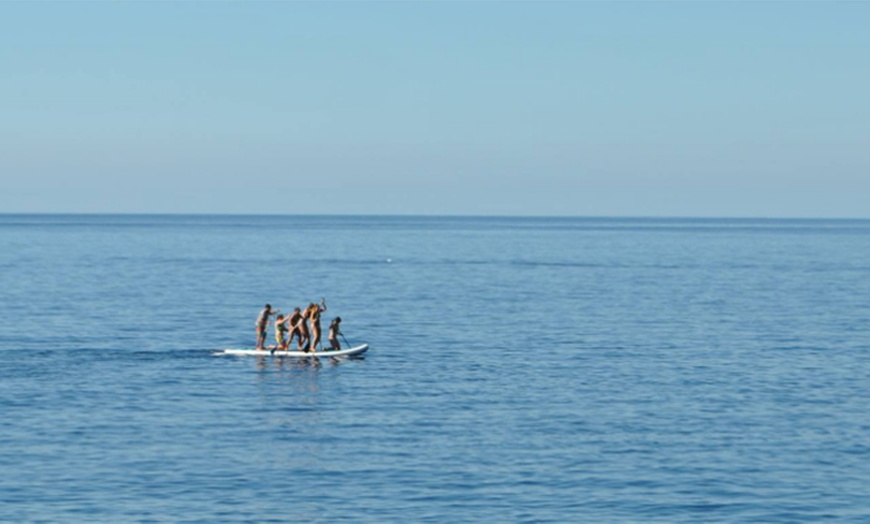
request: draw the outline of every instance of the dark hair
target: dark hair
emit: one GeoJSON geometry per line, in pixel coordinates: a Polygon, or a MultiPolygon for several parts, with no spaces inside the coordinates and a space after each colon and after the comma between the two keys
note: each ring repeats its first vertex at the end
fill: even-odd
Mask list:
{"type": "Polygon", "coordinates": [[[337,317],[333,320],[336,322],[342,322],[341,317],[337,317]]]}
{"type": "Polygon", "coordinates": [[[271,309],[271,305],[267,303],[265,306],[266,309],[271,309]]]}

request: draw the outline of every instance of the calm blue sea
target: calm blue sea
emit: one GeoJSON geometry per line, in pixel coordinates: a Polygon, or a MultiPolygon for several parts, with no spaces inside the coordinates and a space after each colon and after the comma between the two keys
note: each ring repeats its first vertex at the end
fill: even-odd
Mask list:
{"type": "Polygon", "coordinates": [[[870,221],[232,216],[120,216],[0,215],[0,522],[783,522],[870,522],[870,221]],[[372,345],[364,360],[305,362],[288,359],[212,356],[213,349],[254,346],[254,320],[266,301],[284,310],[326,297],[325,323],[340,314],[348,341],[372,345]]]}

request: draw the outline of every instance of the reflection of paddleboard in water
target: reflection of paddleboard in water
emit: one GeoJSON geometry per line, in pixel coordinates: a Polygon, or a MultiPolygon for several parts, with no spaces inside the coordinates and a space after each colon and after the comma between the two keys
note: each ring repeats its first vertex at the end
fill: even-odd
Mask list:
{"type": "Polygon", "coordinates": [[[285,351],[278,350],[274,351],[269,350],[241,349],[224,349],[213,353],[216,355],[227,355],[244,356],[248,355],[259,356],[281,356],[305,358],[308,357],[329,357],[352,356],[360,355],[366,352],[369,347],[368,343],[338,351],[324,350],[313,352],[295,351],[291,350],[285,351]]]}

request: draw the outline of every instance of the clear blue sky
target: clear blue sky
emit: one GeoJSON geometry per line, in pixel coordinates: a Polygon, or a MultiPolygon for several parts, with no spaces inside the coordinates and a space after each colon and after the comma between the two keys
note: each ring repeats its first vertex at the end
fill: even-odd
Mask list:
{"type": "Polygon", "coordinates": [[[870,217],[870,2],[478,2],[0,2],[0,212],[308,213],[818,217],[870,217]]]}

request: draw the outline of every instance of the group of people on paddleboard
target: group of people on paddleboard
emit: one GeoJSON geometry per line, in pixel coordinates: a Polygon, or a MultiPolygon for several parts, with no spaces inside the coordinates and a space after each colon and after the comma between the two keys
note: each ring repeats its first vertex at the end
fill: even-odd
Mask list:
{"type": "MultiPolygon", "coordinates": [[[[273,310],[270,304],[266,304],[256,320],[257,345],[255,349],[260,350],[268,349],[286,351],[295,337],[297,340],[298,350],[307,352],[316,350],[321,344],[321,314],[328,309],[323,298],[319,304],[311,303],[303,310],[297,306],[291,314],[285,316],[278,310],[273,310]],[[265,342],[269,320],[272,315],[276,316],[274,323],[276,345],[265,348],[265,342]]],[[[341,347],[337,337],[342,334],[340,330],[341,318],[336,316],[330,324],[328,335],[331,350],[340,350],[341,347]]]]}

